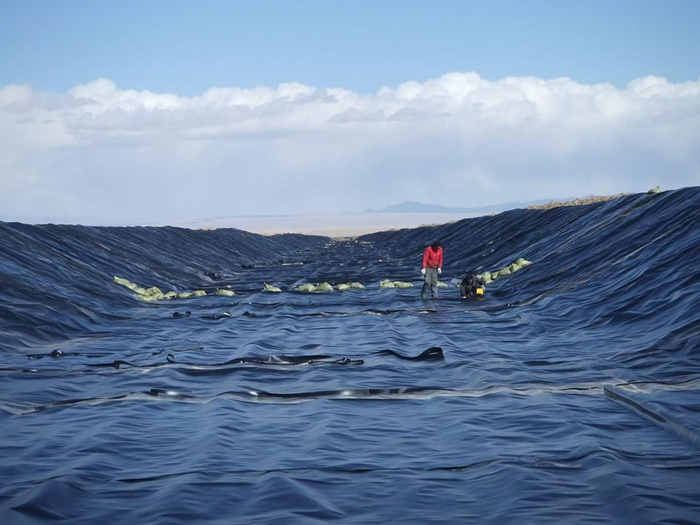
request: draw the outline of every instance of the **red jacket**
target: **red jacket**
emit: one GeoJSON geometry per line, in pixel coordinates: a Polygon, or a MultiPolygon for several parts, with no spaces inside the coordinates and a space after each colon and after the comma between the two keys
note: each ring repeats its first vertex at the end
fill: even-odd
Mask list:
{"type": "Polygon", "coordinates": [[[424,268],[441,268],[443,261],[443,252],[441,247],[435,251],[432,246],[428,246],[424,252],[422,266],[424,268]]]}

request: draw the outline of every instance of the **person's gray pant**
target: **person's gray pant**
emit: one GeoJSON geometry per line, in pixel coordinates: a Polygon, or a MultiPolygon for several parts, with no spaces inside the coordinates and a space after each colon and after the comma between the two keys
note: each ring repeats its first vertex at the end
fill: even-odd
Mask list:
{"type": "Polygon", "coordinates": [[[438,291],[437,287],[438,279],[438,273],[436,268],[426,268],[425,281],[421,292],[421,296],[425,297],[428,289],[430,288],[433,297],[438,297],[438,291]]]}

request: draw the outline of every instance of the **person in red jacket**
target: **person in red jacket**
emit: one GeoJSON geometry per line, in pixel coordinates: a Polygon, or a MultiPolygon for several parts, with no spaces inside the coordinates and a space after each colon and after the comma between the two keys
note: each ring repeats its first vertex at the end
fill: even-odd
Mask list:
{"type": "Polygon", "coordinates": [[[421,293],[421,297],[425,300],[427,291],[429,287],[434,298],[438,296],[437,284],[443,261],[443,253],[440,241],[435,241],[432,245],[427,247],[424,252],[421,273],[426,278],[421,293]]]}

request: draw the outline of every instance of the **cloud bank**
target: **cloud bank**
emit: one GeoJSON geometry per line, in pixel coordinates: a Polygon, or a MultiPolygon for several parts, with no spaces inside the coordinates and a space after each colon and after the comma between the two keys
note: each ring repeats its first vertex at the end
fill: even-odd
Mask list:
{"type": "Polygon", "coordinates": [[[296,83],[248,89],[214,87],[196,97],[119,89],[112,80],[102,79],[76,86],[64,94],[36,92],[29,86],[8,85],[0,89],[0,216],[20,218],[34,216],[90,217],[103,222],[183,221],[198,218],[232,215],[349,212],[410,200],[464,207],[503,202],[645,190],[660,183],[665,189],[700,184],[700,80],[675,84],[654,75],[637,79],[621,90],[609,84],[581,84],[567,78],[512,77],[490,82],[473,73],[451,73],[422,83],[412,81],[364,95],[340,88],[319,89],[296,83]]]}

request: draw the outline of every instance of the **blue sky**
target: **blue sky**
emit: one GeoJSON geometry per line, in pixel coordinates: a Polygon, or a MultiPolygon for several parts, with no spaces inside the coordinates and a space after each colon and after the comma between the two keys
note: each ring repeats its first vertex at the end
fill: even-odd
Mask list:
{"type": "Polygon", "coordinates": [[[35,89],[59,91],[106,76],[123,88],[194,95],[214,86],[253,87],[295,81],[321,88],[339,86],[359,92],[374,92],[384,85],[395,85],[410,79],[421,81],[452,71],[474,71],[493,81],[507,76],[568,77],[583,83],[609,82],[619,87],[640,76],[657,75],[674,82],[697,79],[700,74],[700,2],[694,0],[572,1],[531,0],[489,2],[451,1],[242,1],[122,0],[118,2],[33,0],[2,0],[0,10],[0,84],[31,84],[35,89]]]}
{"type": "Polygon", "coordinates": [[[700,1],[442,1],[150,1],[0,0],[0,220],[56,217],[98,223],[170,222],[231,215],[357,212],[409,201],[464,207],[544,199],[700,185],[700,1]]]}

